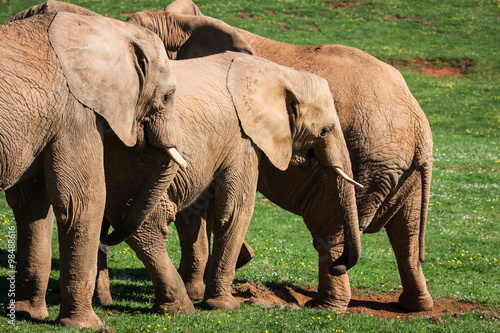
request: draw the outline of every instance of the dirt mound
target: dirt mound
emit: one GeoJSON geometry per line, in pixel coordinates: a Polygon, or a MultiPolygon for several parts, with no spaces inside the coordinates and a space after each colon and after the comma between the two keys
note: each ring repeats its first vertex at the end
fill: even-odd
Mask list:
{"type": "MultiPolygon", "coordinates": [[[[495,318],[499,318],[499,313],[492,311],[481,311],[482,306],[471,303],[448,299],[440,298],[435,300],[433,311],[417,312],[407,312],[399,307],[397,301],[401,291],[394,294],[382,294],[371,292],[364,290],[352,290],[352,298],[348,307],[348,311],[354,313],[361,313],[380,318],[403,320],[418,317],[424,317],[438,323],[441,323],[440,315],[451,315],[458,316],[465,313],[479,311],[484,312],[485,316],[495,318]]],[[[308,287],[288,286],[278,286],[267,288],[260,283],[241,283],[234,286],[233,295],[241,302],[269,305],[271,307],[276,307],[292,309],[298,309],[315,296],[316,290],[308,287]]]]}
{"type": "Polygon", "coordinates": [[[389,59],[388,63],[398,68],[405,68],[424,75],[441,76],[458,76],[466,74],[472,64],[472,60],[470,58],[458,59],[435,59],[413,58],[409,61],[394,59],[389,59]]]}

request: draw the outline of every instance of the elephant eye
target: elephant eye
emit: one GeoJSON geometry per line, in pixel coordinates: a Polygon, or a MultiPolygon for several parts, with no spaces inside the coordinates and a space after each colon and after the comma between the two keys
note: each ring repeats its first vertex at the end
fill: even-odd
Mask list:
{"type": "Polygon", "coordinates": [[[164,95],[163,95],[162,99],[162,103],[165,104],[167,104],[171,98],[173,94],[173,91],[169,91],[169,92],[164,95]]]}
{"type": "Polygon", "coordinates": [[[321,136],[323,136],[323,137],[329,134],[331,131],[330,127],[326,127],[324,128],[323,128],[321,132],[321,136]]]}

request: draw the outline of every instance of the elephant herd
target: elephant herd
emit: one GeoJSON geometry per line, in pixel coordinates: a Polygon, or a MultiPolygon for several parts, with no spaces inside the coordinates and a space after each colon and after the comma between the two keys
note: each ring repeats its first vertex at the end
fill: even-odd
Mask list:
{"type": "Polygon", "coordinates": [[[48,315],[45,298],[51,267],[51,240],[54,217],[57,223],[60,254],[60,310],[57,322],[64,325],[98,328],[104,325],[92,308],[92,298],[105,305],[111,302],[104,247],[126,241],[144,264],[153,282],[155,298],[154,311],[194,314],[193,299],[201,299],[204,309],[238,309],[239,304],[230,291],[236,268],[252,258],[239,250],[251,249],[244,239],[253,212],[256,190],[284,209],[303,217],[319,256],[318,294],[307,305],[322,308],[346,309],[351,296],[347,270],[356,264],[361,254],[360,234],[376,232],[385,227],[396,256],[403,289],[398,303],[408,311],[430,310],[433,305],[420,264],[424,259],[424,237],[432,169],[432,137],[428,121],[398,70],[357,49],[340,45],[298,46],[276,42],[228,25],[219,20],[203,15],[191,0],[176,0],[164,9],[135,13],[123,23],[71,4],[51,0],[18,13],[0,28],[0,186],[13,210],[17,225],[17,260],[15,314],[43,320],[48,315]],[[165,247],[170,222],[176,223],[183,255],[178,269],[171,262],[165,247]]]}

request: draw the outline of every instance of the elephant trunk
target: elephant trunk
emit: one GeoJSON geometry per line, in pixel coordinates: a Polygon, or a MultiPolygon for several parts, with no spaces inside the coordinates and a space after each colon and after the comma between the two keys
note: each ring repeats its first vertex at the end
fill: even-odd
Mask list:
{"type": "Polygon", "coordinates": [[[100,240],[106,245],[115,245],[125,240],[132,235],[139,229],[165,193],[176,175],[179,167],[186,168],[186,163],[178,151],[182,138],[179,130],[178,119],[173,111],[174,107],[173,100],[165,112],[156,113],[146,121],[137,145],[134,149],[126,147],[112,137],[105,138],[105,164],[107,191],[107,203],[105,215],[114,227],[113,232],[100,240]],[[123,208],[123,202],[127,202],[127,206],[123,208]]]}
{"type": "Polygon", "coordinates": [[[361,251],[360,232],[355,197],[355,193],[354,186],[352,185],[341,176],[339,176],[337,181],[338,191],[340,199],[340,203],[341,215],[344,222],[344,235],[345,243],[344,254],[332,264],[330,269],[333,275],[338,275],[345,274],[347,270],[351,268],[356,264],[360,257],[361,251]]]}
{"type": "MultiPolygon", "coordinates": [[[[105,157],[110,166],[106,168],[106,184],[117,184],[109,187],[108,191],[118,187],[119,191],[112,194],[108,193],[109,201],[119,198],[128,204],[120,223],[115,217],[107,217],[111,220],[115,219],[115,228],[113,232],[101,240],[104,244],[115,245],[125,240],[136,232],[140,228],[167,190],[177,173],[179,166],[184,169],[188,166],[179,152],[182,140],[182,135],[179,130],[180,126],[179,120],[175,111],[175,92],[165,103],[163,111],[155,113],[144,122],[143,131],[138,131],[142,135],[137,146],[139,151],[113,145],[105,144],[106,148],[113,147],[106,150],[105,157]],[[122,175],[113,176],[113,168],[119,166],[122,175]],[[128,174],[127,189],[124,189],[124,180],[116,177],[122,177],[128,174]],[[124,161],[122,156],[129,156],[124,161]]],[[[172,212],[173,217],[176,212],[172,212]]]]}
{"type": "Polygon", "coordinates": [[[324,149],[318,149],[316,154],[320,163],[329,170],[332,177],[336,177],[337,181],[337,188],[339,196],[341,216],[344,223],[343,227],[345,244],[343,254],[331,265],[330,270],[332,274],[337,275],[345,274],[346,271],[354,266],[360,258],[361,248],[359,224],[354,186],[363,186],[352,179],[352,169],[348,151],[341,131],[339,129],[325,139],[324,149]]]}
{"type": "MultiPolygon", "coordinates": [[[[127,202],[127,206],[122,212],[118,211],[114,208],[106,209],[105,215],[108,220],[112,221],[114,228],[113,232],[102,239],[101,242],[107,245],[114,245],[118,244],[134,234],[142,225],[164,195],[170,185],[176,174],[179,166],[171,160],[165,163],[160,163],[157,161],[159,152],[157,148],[150,148],[148,152],[143,152],[134,159],[135,163],[134,169],[139,163],[139,168],[132,172],[133,176],[126,179],[122,179],[123,175],[121,170],[119,175],[109,175],[108,172],[106,176],[112,179],[111,184],[118,180],[122,185],[124,181],[132,183],[126,185],[126,189],[119,186],[114,186],[120,193],[108,193],[109,201],[115,201],[116,197],[125,196],[118,201],[127,202]],[[121,221],[116,221],[119,216],[121,221]]],[[[123,169],[123,164],[119,166],[123,169]]]]}

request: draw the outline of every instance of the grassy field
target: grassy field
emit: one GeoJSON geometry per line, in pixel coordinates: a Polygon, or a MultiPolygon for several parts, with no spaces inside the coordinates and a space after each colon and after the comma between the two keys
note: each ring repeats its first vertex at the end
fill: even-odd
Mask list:
{"type": "MultiPolygon", "coordinates": [[[[194,317],[152,314],[153,292],[147,273],[126,244],[115,246],[109,260],[115,304],[95,310],[109,328],[118,332],[153,332],[176,331],[199,332],[223,331],[238,332],[363,332],[367,331],[500,332],[500,188],[500,3],[496,0],[474,1],[457,0],[387,1],[379,0],[365,1],[216,1],[198,0],[203,13],[272,39],[298,44],[343,44],[359,48],[398,67],[430,121],[433,133],[435,165],[427,230],[426,257],[424,268],[430,291],[437,303],[448,298],[459,304],[472,303],[477,310],[461,315],[444,312],[432,320],[425,317],[382,319],[363,314],[334,312],[245,302],[239,311],[198,311],[194,317]],[[435,70],[444,66],[460,66],[459,75],[438,77],[423,74],[423,66],[435,70]]],[[[246,238],[256,251],[256,258],[248,265],[237,271],[236,282],[259,283],[266,289],[288,286],[315,287],[317,279],[317,258],[308,232],[300,218],[278,208],[259,194],[254,217],[246,238]]],[[[358,265],[349,271],[351,287],[361,294],[398,294],[400,284],[395,258],[385,232],[362,236],[362,257],[358,265]]],[[[55,327],[53,323],[58,313],[58,249],[56,237],[53,244],[54,258],[48,295],[49,319],[39,322],[18,321],[13,328],[4,317],[0,319],[0,331],[72,331],[76,329],[55,327]]],[[[75,0],[71,2],[120,20],[137,11],[164,8],[169,2],[154,0],[75,0]]],[[[2,193],[0,202],[0,303],[7,299],[7,227],[16,225],[2,193]]],[[[0,4],[0,24],[16,13],[39,2],[35,0],[2,0],[0,4]]],[[[167,242],[172,259],[178,261],[180,254],[175,228],[167,242]]]]}

